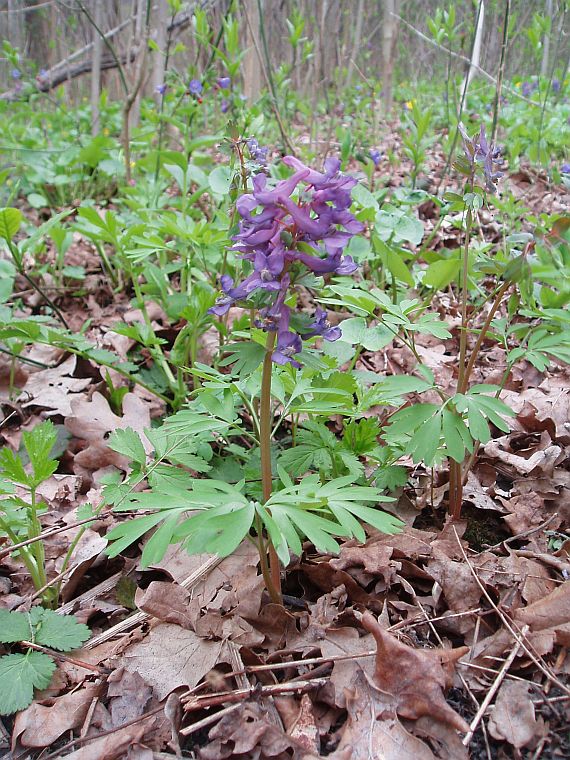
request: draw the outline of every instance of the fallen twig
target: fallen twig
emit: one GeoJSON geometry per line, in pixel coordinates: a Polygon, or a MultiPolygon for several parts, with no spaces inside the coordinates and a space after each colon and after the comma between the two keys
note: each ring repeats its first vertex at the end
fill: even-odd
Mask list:
{"type": "Polygon", "coordinates": [[[462,742],[464,746],[468,746],[478,725],[482,718],[486,710],[500,686],[506,675],[509,668],[523,646],[524,638],[529,629],[529,625],[525,625],[521,631],[521,638],[517,640],[517,643],[505,661],[495,680],[486,695],[478,711],[470,724],[470,729],[463,739],[462,742]]]}

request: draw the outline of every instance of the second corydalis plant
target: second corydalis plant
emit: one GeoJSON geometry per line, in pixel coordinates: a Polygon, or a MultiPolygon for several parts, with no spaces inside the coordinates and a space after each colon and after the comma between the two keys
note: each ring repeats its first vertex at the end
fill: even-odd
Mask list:
{"type": "MultiPolygon", "coordinates": [[[[293,156],[285,156],[283,162],[294,170],[294,175],[270,188],[265,174],[257,174],[253,180],[253,192],[242,195],[236,203],[241,220],[233,249],[252,266],[252,272],[237,286],[228,274],[221,277],[222,295],[209,312],[222,317],[233,304],[250,302],[254,293],[260,306],[254,324],[267,333],[266,352],[263,364],[260,407],[260,446],[263,498],[268,501],[272,490],[271,445],[271,379],[273,363],[302,367],[296,356],[301,353],[303,340],[317,335],[332,341],[340,338],[341,330],[330,325],[323,310],[317,309],[311,324],[300,334],[291,328],[291,308],[285,303],[295,282],[309,271],[317,275],[331,274],[348,275],[358,269],[351,257],[343,253],[351,237],[363,231],[364,227],[349,210],[352,202],[351,191],[357,180],[340,172],[340,161],[330,157],[325,163],[324,173],[310,169],[293,156]]],[[[281,602],[280,571],[278,557],[272,545],[268,540],[269,566],[265,554],[265,546],[260,544],[260,559],[265,582],[273,601],[281,602]]],[[[260,530],[257,537],[263,541],[260,530]]]]}

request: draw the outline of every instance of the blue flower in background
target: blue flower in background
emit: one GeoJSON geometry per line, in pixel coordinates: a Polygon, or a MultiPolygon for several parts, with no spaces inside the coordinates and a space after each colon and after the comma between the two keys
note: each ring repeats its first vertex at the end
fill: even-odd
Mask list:
{"type": "Polygon", "coordinates": [[[201,81],[197,79],[192,79],[188,85],[188,89],[189,93],[196,96],[200,95],[203,89],[203,86],[201,81]]]}
{"type": "Polygon", "coordinates": [[[382,154],[380,150],[378,149],[372,149],[369,151],[369,155],[375,166],[376,168],[379,164],[381,159],[382,154]]]}
{"type": "Polygon", "coordinates": [[[563,163],[560,169],[560,172],[563,174],[570,174],[570,164],[568,163],[563,163]]]}
{"type": "Polygon", "coordinates": [[[15,68],[13,70],[12,68],[11,75],[12,79],[17,80],[21,78],[21,73],[19,69],[15,68]]]}

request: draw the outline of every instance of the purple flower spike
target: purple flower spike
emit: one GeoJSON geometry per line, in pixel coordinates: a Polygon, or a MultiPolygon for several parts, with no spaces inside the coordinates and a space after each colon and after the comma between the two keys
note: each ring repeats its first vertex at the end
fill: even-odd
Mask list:
{"type": "Polygon", "coordinates": [[[570,164],[568,163],[563,163],[560,169],[560,172],[563,174],[570,174],[570,164]]]}
{"type": "MultiPolygon", "coordinates": [[[[289,155],[283,161],[295,171],[288,179],[272,183],[264,172],[254,175],[252,192],[243,195],[236,201],[236,210],[241,218],[239,231],[234,237],[232,251],[251,266],[249,275],[236,286],[228,275],[221,278],[222,294],[209,312],[219,316],[226,313],[234,302],[244,302],[251,308],[251,297],[255,292],[262,298],[263,306],[253,320],[255,325],[265,331],[277,333],[276,345],[272,353],[272,360],[277,364],[299,368],[301,364],[295,357],[302,349],[302,338],[320,336],[331,342],[341,337],[341,329],[330,325],[325,311],[319,308],[306,334],[302,336],[290,328],[291,308],[285,304],[292,284],[308,270],[317,275],[335,274],[348,276],[358,268],[352,258],[342,253],[352,237],[365,229],[350,211],[352,189],[358,180],[340,172],[340,161],[336,158],[327,158],[323,173],[311,169],[289,155]]],[[[253,136],[247,142],[251,157],[258,162],[261,149],[253,136]]]]}
{"type": "Polygon", "coordinates": [[[222,99],[220,106],[220,109],[223,114],[227,113],[227,112],[230,108],[230,102],[226,99],[222,99]]]}
{"type": "Polygon", "coordinates": [[[302,342],[300,336],[289,331],[279,331],[277,338],[277,344],[272,354],[272,359],[276,364],[283,365],[289,363],[296,368],[300,368],[301,364],[292,358],[296,354],[302,350],[302,342]]]}
{"type": "Polygon", "coordinates": [[[217,79],[217,84],[220,89],[229,89],[231,84],[231,80],[230,77],[221,77],[217,79]]]}
{"type": "Polygon", "coordinates": [[[155,92],[161,95],[164,95],[168,86],[164,83],[160,84],[155,87],[155,92]]]}
{"type": "Polygon", "coordinates": [[[193,95],[198,96],[200,95],[203,89],[203,86],[200,80],[196,79],[192,79],[189,83],[188,88],[188,92],[193,95]]]}
{"type": "Polygon", "coordinates": [[[21,73],[19,69],[15,68],[13,70],[12,68],[11,75],[12,79],[17,80],[21,78],[21,73]]]}

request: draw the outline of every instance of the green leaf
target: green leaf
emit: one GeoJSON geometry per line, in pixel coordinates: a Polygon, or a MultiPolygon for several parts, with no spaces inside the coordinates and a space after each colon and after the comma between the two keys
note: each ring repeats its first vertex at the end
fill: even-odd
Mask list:
{"type": "Polygon", "coordinates": [[[12,261],[5,259],[0,259],[0,304],[5,302],[12,296],[14,281],[16,274],[16,270],[12,261]]]}
{"type": "Polygon", "coordinates": [[[43,689],[49,685],[56,666],[53,660],[46,654],[39,652],[29,651],[25,654],[12,654],[0,657],[0,683],[4,685],[0,690],[0,714],[4,715],[13,713],[26,708],[32,702],[34,688],[43,689]]]}
{"type": "Polygon", "coordinates": [[[79,647],[90,638],[91,632],[87,626],[78,622],[74,617],[61,615],[52,610],[36,607],[30,611],[30,618],[35,625],[34,638],[36,642],[43,645],[59,651],[68,651],[79,647]]]}
{"type": "Polygon", "coordinates": [[[362,207],[367,209],[369,208],[378,209],[378,202],[367,187],[362,182],[358,182],[352,189],[352,197],[355,202],[362,207]]]}
{"type": "Polygon", "coordinates": [[[0,208],[0,237],[4,238],[6,241],[11,242],[13,238],[17,233],[20,228],[23,217],[22,212],[15,208],[0,208]]]}
{"type": "Polygon", "coordinates": [[[464,423],[462,418],[447,408],[443,409],[442,429],[446,447],[449,456],[457,462],[463,462],[465,455],[464,433],[460,432],[462,427],[469,436],[469,432],[464,423]]]}
{"type": "Polygon", "coordinates": [[[220,165],[211,172],[209,176],[209,184],[212,191],[215,195],[222,196],[226,196],[229,194],[232,178],[231,170],[226,166],[220,165]]]}
{"type": "Polygon", "coordinates": [[[342,321],[340,325],[341,333],[341,340],[352,345],[361,344],[366,333],[367,328],[365,319],[361,317],[353,317],[342,321]]]}
{"type": "Polygon", "coordinates": [[[116,429],[109,438],[108,443],[110,448],[142,466],[146,465],[146,453],[139,435],[130,427],[125,429],[116,429]]]}
{"type": "Polygon", "coordinates": [[[22,436],[22,440],[32,465],[34,475],[31,481],[34,485],[38,485],[52,475],[57,468],[58,464],[56,460],[50,458],[50,454],[57,440],[57,432],[53,424],[49,420],[35,426],[32,431],[25,431],[22,436]]]}
{"type": "Polygon", "coordinates": [[[429,265],[422,281],[422,285],[438,290],[444,288],[456,279],[461,264],[457,258],[450,260],[443,260],[437,261],[429,265]]]}
{"type": "Polygon", "coordinates": [[[27,615],[23,613],[9,611],[4,609],[0,609],[0,643],[12,643],[30,639],[32,635],[32,630],[30,626],[30,622],[27,615]]]}
{"type": "Polygon", "coordinates": [[[252,374],[262,362],[265,354],[265,348],[253,342],[240,342],[226,345],[224,348],[228,355],[223,358],[219,363],[220,366],[234,365],[233,370],[241,376],[252,374]]]}

